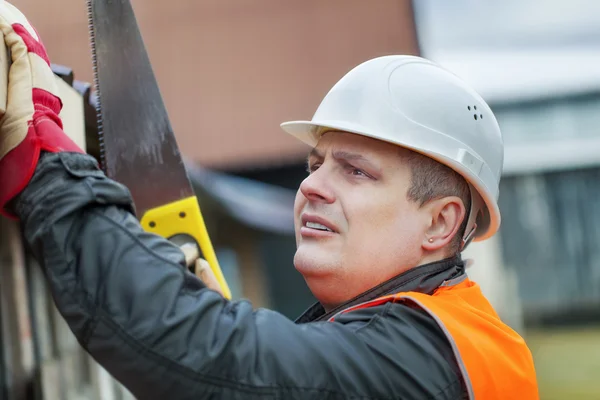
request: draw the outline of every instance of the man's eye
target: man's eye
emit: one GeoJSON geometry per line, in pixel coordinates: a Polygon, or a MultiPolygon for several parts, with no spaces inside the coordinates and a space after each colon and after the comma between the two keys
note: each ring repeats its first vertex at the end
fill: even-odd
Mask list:
{"type": "Polygon", "coordinates": [[[351,175],[356,176],[361,176],[368,177],[368,176],[365,172],[360,169],[350,166],[348,166],[348,169],[351,175]]]}
{"type": "Polygon", "coordinates": [[[310,165],[307,166],[307,172],[310,173],[314,172],[315,171],[319,168],[320,164],[315,164],[317,163],[310,165]]]}

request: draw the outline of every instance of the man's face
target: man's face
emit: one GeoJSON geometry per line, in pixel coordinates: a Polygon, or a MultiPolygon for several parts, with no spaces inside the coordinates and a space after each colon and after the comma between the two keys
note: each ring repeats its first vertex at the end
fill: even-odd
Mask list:
{"type": "Polygon", "coordinates": [[[411,171],[402,159],[403,150],[394,145],[353,134],[338,132],[324,134],[308,159],[309,175],[302,183],[297,193],[294,212],[297,249],[294,260],[295,267],[303,276],[314,295],[327,309],[344,302],[366,290],[418,264],[423,254],[421,244],[427,228],[427,214],[421,211],[416,203],[408,201],[406,194],[411,182],[411,171]]]}

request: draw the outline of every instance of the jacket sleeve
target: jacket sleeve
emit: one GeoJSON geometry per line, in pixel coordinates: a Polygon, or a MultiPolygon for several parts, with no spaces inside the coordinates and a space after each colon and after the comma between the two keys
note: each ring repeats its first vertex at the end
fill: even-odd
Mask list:
{"type": "Polygon", "coordinates": [[[81,345],[105,368],[139,398],[199,399],[204,398],[242,399],[347,398],[455,398],[461,386],[449,360],[443,358],[429,341],[413,338],[418,316],[407,313],[399,323],[413,339],[402,341],[402,333],[388,332],[377,316],[360,312],[340,323],[323,322],[298,325],[278,313],[262,309],[256,310],[246,301],[229,301],[207,288],[183,266],[183,255],[177,247],[157,236],[144,232],[133,215],[130,194],[125,187],[105,177],[91,157],[77,153],[43,154],[33,179],[14,205],[21,221],[28,246],[44,270],[57,306],[81,345]],[[374,343],[388,335],[399,335],[400,345],[377,348],[374,343]]]}

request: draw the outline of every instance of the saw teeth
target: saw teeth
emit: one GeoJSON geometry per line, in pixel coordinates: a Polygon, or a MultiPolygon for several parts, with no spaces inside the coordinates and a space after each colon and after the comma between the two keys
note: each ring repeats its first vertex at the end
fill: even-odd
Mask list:
{"type": "Polygon", "coordinates": [[[93,82],[95,98],[96,120],[97,124],[100,165],[105,174],[107,172],[106,167],[105,147],[103,131],[101,100],[101,94],[99,90],[98,76],[97,59],[96,48],[95,31],[93,17],[93,0],[86,0],[88,16],[88,27],[91,53],[93,76],[93,82]]]}

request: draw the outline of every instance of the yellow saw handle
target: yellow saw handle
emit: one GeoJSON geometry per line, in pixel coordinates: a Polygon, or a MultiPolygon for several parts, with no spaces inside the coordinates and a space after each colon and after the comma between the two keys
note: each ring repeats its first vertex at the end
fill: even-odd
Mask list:
{"type": "Polygon", "coordinates": [[[201,249],[203,256],[209,264],[218,282],[225,297],[231,300],[231,293],[220,268],[203,219],[198,201],[196,196],[190,196],[190,197],[149,210],[143,216],[141,220],[142,227],[148,232],[155,233],[168,239],[180,235],[187,235],[194,239],[201,249]]]}

